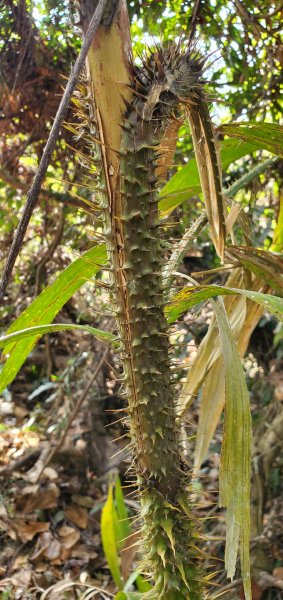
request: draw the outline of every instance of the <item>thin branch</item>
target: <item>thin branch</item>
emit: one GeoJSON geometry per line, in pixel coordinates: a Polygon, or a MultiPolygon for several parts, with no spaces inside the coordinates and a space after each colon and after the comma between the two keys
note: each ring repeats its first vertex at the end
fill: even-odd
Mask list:
{"type": "MultiPolygon", "coordinates": [[[[39,195],[44,199],[58,202],[80,208],[86,211],[90,211],[89,205],[82,200],[75,198],[67,192],[56,192],[45,188],[41,188],[39,195]]],[[[3,169],[0,168],[0,180],[1,180],[10,187],[14,189],[19,190],[27,194],[29,190],[29,185],[22,181],[18,179],[3,169]]]]}
{"type": "Polygon", "coordinates": [[[83,66],[93,39],[100,25],[103,14],[108,0],[99,0],[99,2],[93,16],[84,39],[80,53],[76,60],[58,109],[36,174],[27,197],[26,205],[8,256],[3,272],[2,278],[0,284],[0,300],[3,299],[9,279],[22,244],[32,213],[36,205],[44,178],[51,159],[60,130],[62,122],[66,116],[68,105],[75,87],[78,77],[83,66]]]}
{"type": "Polygon", "coordinates": [[[201,7],[201,0],[196,0],[191,22],[190,27],[191,25],[191,29],[189,37],[189,44],[191,43],[195,35],[197,22],[199,15],[201,7]]]}

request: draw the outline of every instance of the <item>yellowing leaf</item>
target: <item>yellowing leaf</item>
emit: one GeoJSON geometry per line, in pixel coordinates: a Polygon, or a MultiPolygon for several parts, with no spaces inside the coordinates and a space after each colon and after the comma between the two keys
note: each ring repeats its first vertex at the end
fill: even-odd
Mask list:
{"type": "Polygon", "coordinates": [[[115,482],[115,501],[117,513],[117,518],[119,521],[119,527],[120,537],[119,542],[125,542],[126,538],[130,535],[131,529],[130,522],[128,516],[128,510],[126,506],[122,489],[120,479],[118,476],[115,482]]]}
{"type": "Polygon", "coordinates": [[[256,302],[262,306],[268,311],[275,315],[278,319],[283,320],[283,299],[279,297],[250,290],[213,285],[207,286],[191,286],[185,288],[175,295],[165,308],[165,313],[168,319],[169,323],[173,323],[179,316],[197,304],[204,301],[215,297],[219,295],[240,294],[256,302]]]}
{"type": "Polygon", "coordinates": [[[283,293],[283,262],[282,258],[269,252],[258,248],[242,246],[229,246],[226,250],[226,254],[230,260],[237,261],[256,275],[260,277],[282,296],[283,293]]]}
{"type": "Polygon", "coordinates": [[[251,592],[249,550],[250,534],[250,487],[251,453],[251,420],[249,398],[244,373],[227,317],[223,301],[213,302],[213,305],[218,325],[225,370],[225,411],[224,434],[221,455],[220,480],[220,505],[227,507],[227,526],[225,556],[225,565],[228,577],[234,578],[238,548],[240,542],[240,549],[241,567],[246,600],[252,600],[251,592]]]}
{"type": "Polygon", "coordinates": [[[271,252],[282,253],[283,251],[283,194],[281,190],[280,195],[280,202],[279,213],[274,233],[272,246],[270,248],[271,252]]]}
{"type": "Polygon", "coordinates": [[[196,99],[194,104],[188,108],[187,113],[190,126],[202,192],[205,203],[206,211],[212,240],[218,255],[223,261],[226,230],[225,219],[225,199],[222,190],[222,179],[220,158],[208,109],[204,101],[196,99]]]}
{"type": "Polygon", "coordinates": [[[102,510],[101,521],[101,534],[104,553],[113,578],[118,588],[122,591],[123,583],[121,575],[120,564],[118,552],[118,548],[115,530],[115,518],[113,496],[113,483],[109,487],[107,500],[102,510]]]}
{"type": "MultiPolygon", "coordinates": [[[[223,359],[221,355],[214,362],[205,377],[201,395],[198,429],[198,433],[196,441],[195,457],[194,461],[195,471],[197,471],[204,460],[209,446],[212,439],[225,403],[225,380],[223,366],[223,359]]],[[[250,337],[253,331],[262,315],[263,311],[262,307],[249,300],[245,301],[243,297],[234,297],[236,301],[233,305],[234,309],[229,315],[230,326],[232,330],[234,338],[237,342],[237,348],[240,356],[243,357],[247,349],[250,337]],[[242,325],[239,327],[235,326],[235,317],[237,312],[242,313],[242,325]],[[243,300],[246,304],[245,310],[242,309],[243,300]]],[[[193,365],[189,379],[190,383],[194,378],[195,370],[193,365]]],[[[202,355],[197,353],[195,361],[197,367],[202,355]]],[[[232,297],[226,297],[225,307],[227,312],[227,301],[231,302],[232,297]]],[[[253,282],[253,287],[257,285],[257,282],[253,282]]]]}
{"type": "Polygon", "coordinates": [[[48,531],[51,523],[43,522],[35,522],[27,523],[21,519],[15,519],[14,524],[15,528],[20,538],[24,542],[31,541],[37,534],[48,531]]]}

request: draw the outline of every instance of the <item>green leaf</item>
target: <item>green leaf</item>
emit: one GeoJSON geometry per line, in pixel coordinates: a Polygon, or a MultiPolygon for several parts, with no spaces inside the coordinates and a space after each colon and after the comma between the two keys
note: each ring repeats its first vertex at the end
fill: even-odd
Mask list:
{"type": "MultiPolygon", "coordinates": [[[[201,193],[201,188],[196,159],[191,159],[188,164],[175,174],[160,192],[159,210],[164,217],[190,197],[201,193]]],[[[250,154],[258,148],[255,144],[240,142],[237,140],[229,139],[222,142],[221,153],[222,169],[226,170],[229,165],[245,155],[250,154]]]]}
{"type": "Polygon", "coordinates": [[[281,125],[270,123],[262,123],[241,122],[237,123],[232,123],[220,126],[217,131],[232,138],[237,138],[245,142],[251,143],[258,148],[267,150],[279,156],[283,157],[283,126],[281,125]]]}
{"type": "Polygon", "coordinates": [[[138,592],[128,592],[120,591],[114,596],[114,600],[139,600],[142,598],[142,594],[138,592]]]}
{"type": "Polygon", "coordinates": [[[227,524],[225,558],[225,565],[228,577],[232,579],[235,573],[238,548],[240,544],[241,569],[246,600],[252,600],[251,591],[249,552],[250,534],[250,494],[251,448],[251,421],[249,397],[244,373],[222,299],[221,302],[212,302],[218,324],[225,371],[225,406],[224,437],[222,445],[220,472],[220,505],[227,507],[227,524]]]}
{"type": "Polygon", "coordinates": [[[115,526],[115,522],[117,518],[113,500],[113,484],[110,484],[109,487],[107,500],[102,510],[101,521],[101,534],[103,550],[114,581],[119,589],[123,590],[123,582],[121,574],[117,540],[115,526]]]}
{"type": "Polygon", "coordinates": [[[95,337],[103,341],[110,343],[114,345],[118,344],[116,337],[112,334],[87,325],[71,324],[57,324],[53,323],[51,324],[37,326],[15,332],[0,338],[0,348],[10,347],[11,349],[7,349],[5,353],[13,352],[14,343],[29,337],[40,336],[54,332],[66,330],[73,330],[75,329],[84,331],[90,333],[95,337]]]}
{"type": "Polygon", "coordinates": [[[117,513],[117,518],[119,522],[120,528],[120,536],[119,542],[124,542],[131,532],[131,528],[130,523],[128,516],[128,511],[125,502],[120,480],[119,475],[115,482],[115,501],[117,513]]]}
{"type": "Polygon", "coordinates": [[[206,300],[217,296],[233,294],[240,294],[258,303],[271,313],[275,315],[279,320],[283,320],[283,299],[279,297],[268,294],[237,288],[231,288],[215,285],[208,286],[193,286],[185,288],[175,295],[168,305],[165,308],[165,313],[170,324],[174,322],[181,315],[197,304],[206,300]]]}
{"type": "Polygon", "coordinates": [[[123,591],[127,593],[129,589],[131,589],[134,583],[140,593],[144,593],[152,589],[151,585],[143,576],[139,574],[139,571],[135,570],[129,576],[127,581],[124,586],[123,591]]]}
{"type": "Polygon", "coordinates": [[[138,575],[136,579],[136,585],[140,593],[145,593],[153,588],[152,587],[150,583],[146,580],[144,578],[142,575],[138,575]]]}
{"type": "Polygon", "coordinates": [[[113,508],[113,523],[118,553],[122,550],[125,545],[125,540],[123,523],[118,517],[115,505],[114,503],[113,508]]]}
{"type": "Polygon", "coordinates": [[[280,200],[279,213],[277,223],[275,229],[273,238],[273,242],[270,248],[271,252],[283,253],[283,196],[282,191],[280,195],[280,200]]]}
{"type": "MultiPolygon", "coordinates": [[[[104,245],[100,245],[91,249],[77,259],[61,273],[55,281],[44,289],[41,293],[14,322],[7,332],[7,335],[36,326],[49,324],[63,306],[84,283],[97,274],[102,265],[106,264],[106,249],[104,245]]],[[[11,348],[6,348],[9,353],[9,357],[6,361],[0,376],[0,393],[11,383],[36,343],[40,338],[42,334],[37,334],[26,339],[15,342],[11,348]]]]}

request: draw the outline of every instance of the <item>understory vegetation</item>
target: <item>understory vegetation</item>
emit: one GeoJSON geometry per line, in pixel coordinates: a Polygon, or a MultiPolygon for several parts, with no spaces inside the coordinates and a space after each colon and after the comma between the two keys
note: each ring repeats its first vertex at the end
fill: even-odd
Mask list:
{"type": "Polygon", "coordinates": [[[269,600],[283,597],[282,448],[283,189],[282,184],[283,130],[280,99],[283,53],[280,35],[282,8],[278,2],[148,0],[81,0],[75,3],[64,0],[9,0],[1,3],[0,45],[1,135],[0,193],[1,261],[0,478],[0,599],[33,599],[200,600],[206,598],[269,600]]]}

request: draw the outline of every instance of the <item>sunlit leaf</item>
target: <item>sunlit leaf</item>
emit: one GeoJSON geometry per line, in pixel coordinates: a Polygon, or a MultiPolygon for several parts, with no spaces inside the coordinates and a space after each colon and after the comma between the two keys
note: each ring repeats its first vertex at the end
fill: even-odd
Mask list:
{"type": "MultiPolygon", "coordinates": [[[[199,195],[201,192],[201,188],[196,159],[192,158],[186,165],[173,176],[160,192],[160,198],[159,207],[162,217],[169,213],[175,208],[194,195],[199,195]]],[[[237,140],[230,139],[222,141],[221,152],[222,169],[226,170],[229,165],[245,155],[250,154],[257,149],[256,145],[239,141],[237,140]]]]}
{"type": "Polygon", "coordinates": [[[113,484],[110,484],[109,487],[107,500],[102,509],[101,522],[101,535],[103,548],[105,556],[113,578],[118,588],[121,590],[123,589],[123,582],[121,574],[117,538],[115,527],[115,520],[117,523],[113,498],[113,484]]]}
{"type": "Polygon", "coordinates": [[[283,299],[279,297],[250,290],[231,288],[215,285],[210,285],[208,286],[196,286],[186,287],[173,297],[169,304],[165,308],[165,313],[169,322],[172,323],[182,314],[197,304],[204,301],[219,295],[240,294],[256,302],[262,306],[268,311],[273,314],[279,319],[283,320],[283,299]]]}
{"type": "MultiPolygon", "coordinates": [[[[44,289],[41,293],[25,310],[14,322],[7,332],[7,335],[36,326],[49,324],[63,306],[84,283],[97,274],[102,265],[106,263],[106,248],[102,245],[91,249],[78,258],[59,275],[55,281],[44,289]]],[[[9,357],[6,361],[0,376],[0,393],[4,389],[11,383],[34,346],[42,334],[38,334],[14,343],[12,349],[6,348],[10,353],[9,357]]]]}
{"type": "Polygon", "coordinates": [[[251,419],[249,399],[244,373],[227,317],[223,301],[213,302],[215,313],[219,329],[219,335],[222,349],[225,372],[225,408],[224,437],[222,445],[220,472],[220,505],[227,507],[227,523],[225,557],[225,565],[228,577],[233,578],[235,573],[238,548],[240,544],[241,569],[246,600],[251,600],[250,564],[249,555],[250,529],[250,486],[251,464],[251,419]]]}
{"type": "Polygon", "coordinates": [[[258,148],[265,149],[279,156],[283,157],[283,126],[272,123],[268,123],[236,122],[238,123],[233,123],[221,125],[217,130],[221,133],[227,135],[233,138],[239,138],[240,140],[254,144],[258,148]]]}

